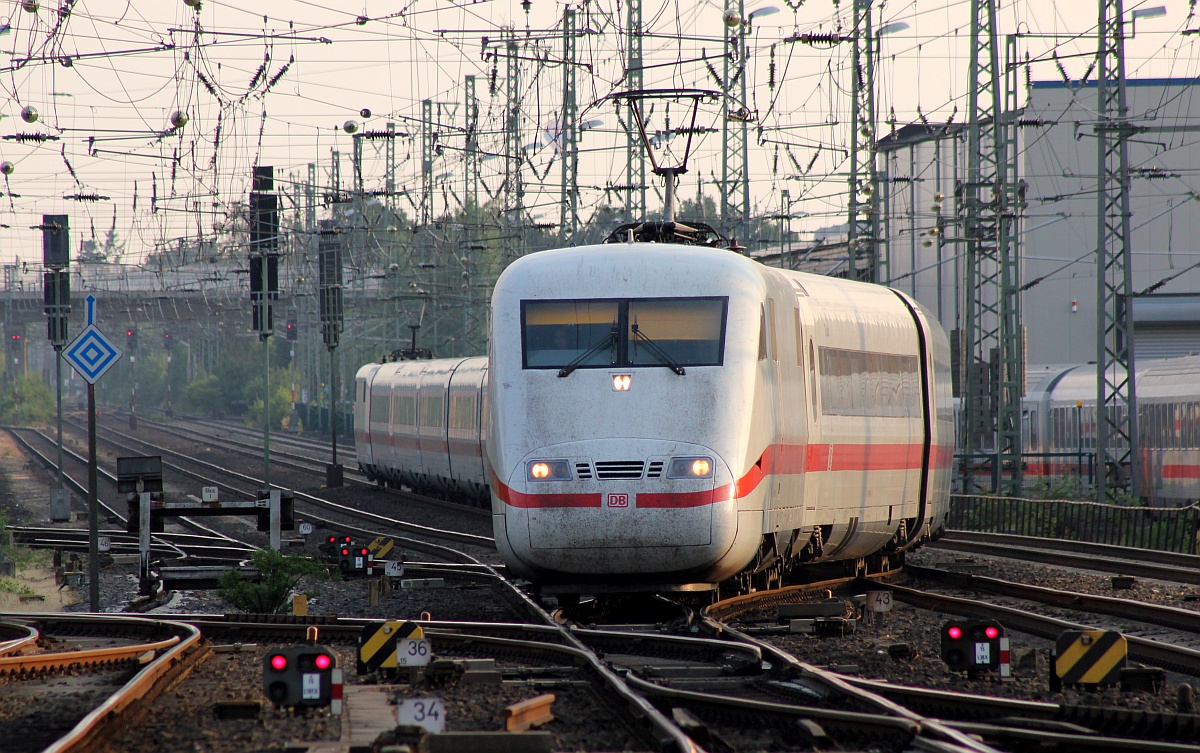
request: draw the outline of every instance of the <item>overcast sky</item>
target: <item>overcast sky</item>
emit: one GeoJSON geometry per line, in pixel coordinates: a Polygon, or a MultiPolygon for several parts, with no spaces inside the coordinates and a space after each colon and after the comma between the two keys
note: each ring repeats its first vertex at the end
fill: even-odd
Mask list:
{"type": "MultiPolygon", "coordinates": [[[[398,182],[415,187],[419,172],[422,99],[434,100],[442,151],[433,168],[447,188],[434,199],[438,211],[461,197],[465,76],[476,75],[484,151],[501,151],[506,61],[483,55],[511,28],[520,46],[523,141],[529,146],[530,213],[557,222],[559,169],[552,135],[563,97],[562,3],[532,0],[528,14],[518,2],[378,1],[342,6],[304,0],[271,0],[257,4],[205,1],[197,10],[180,0],[77,0],[66,17],[45,1],[35,14],[8,2],[10,30],[0,37],[0,78],[9,100],[0,110],[0,158],[14,166],[0,192],[0,260],[40,261],[40,236],[30,229],[45,212],[71,215],[74,244],[115,224],[132,263],[160,244],[211,235],[229,206],[245,200],[252,165],[273,165],[282,185],[317,162],[319,182],[329,184],[331,151],[341,151],[343,188],[351,187],[351,138],[339,127],[349,119],[366,131],[383,130],[390,119],[408,137],[397,140],[398,182]],[[30,125],[20,115],[30,105],[40,117],[30,125]],[[171,117],[184,113],[188,124],[172,131],[171,117]],[[46,141],[17,140],[21,134],[49,136],[46,141]],[[93,202],[66,197],[107,197],[93,202]]],[[[763,1],[746,5],[750,25],[747,105],[763,128],[751,165],[752,202],[770,213],[782,187],[799,197],[809,230],[837,223],[844,204],[844,151],[848,139],[850,45],[815,47],[785,41],[804,32],[850,33],[852,0],[763,1]]],[[[876,4],[875,28],[902,22],[908,27],[882,37],[877,83],[878,118],[914,121],[918,110],[933,121],[965,118],[969,46],[969,2],[922,1],[876,4]]],[[[606,200],[605,184],[623,183],[624,134],[607,95],[625,88],[626,6],[607,0],[578,7],[575,74],[582,121],[594,121],[580,143],[581,214],[585,218],[606,200]]],[[[646,86],[715,89],[724,74],[722,8],[708,2],[652,2],[644,3],[646,86]]],[[[1030,0],[1004,4],[998,15],[1002,33],[1021,32],[1020,56],[1030,55],[1033,80],[1080,78],[1095,58],[1097,4],[1030,0]]],[[[1163,17],[1140,19],[1127,51],[1129,76],[1191,78],[1200,74],[1199,35],[1181,33],[1200,25],[1184,1],[1174,0],[1163,17]]],[[[701,189],[714,198],[721,165],[719,134],[699,142],[680,190],[687,197],[701,189]]],[[[382,142],[367,142],[362,170],[367,189],[383,187],[382,142]]],[[[498,190],[501,160],[490,160],[481,169],[487,191],[498,190]]],[[[717,108],[708,107],[699,124],[719,127],[717,108]]],[[[1126,3],[1126,15],[1156,4],[1126,3]]],[[[658,110],[654,127],[665,127],[665,110],[658,110]]]]}

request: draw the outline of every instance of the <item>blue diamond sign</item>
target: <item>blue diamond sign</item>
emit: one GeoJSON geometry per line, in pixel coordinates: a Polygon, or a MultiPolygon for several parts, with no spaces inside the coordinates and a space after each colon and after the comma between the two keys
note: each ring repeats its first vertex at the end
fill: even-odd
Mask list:
{"type": "Polygon", "coordinates": [[[121,359],[122,355],[96,326],[90,324],[77,336],[65,350],[65,358],[78,373],[90,384],[95,384],[111,366],[121,359]]]}

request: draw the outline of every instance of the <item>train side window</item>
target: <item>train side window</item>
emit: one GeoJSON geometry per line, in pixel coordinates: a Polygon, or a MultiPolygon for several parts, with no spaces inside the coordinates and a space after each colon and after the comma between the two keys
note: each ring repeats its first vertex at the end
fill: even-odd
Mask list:
{"type": "Polygon", "coordinates": [[[370,422],[385,423],[389,421],[389,401],[385,394],[376,394],[371,402],[370,411],[370,422]]]}
{"type": "Polygon", "coordinates": [[[420,424],[422,427],[439,428],[444,425],[444,400],[441,394],[422,396],[420,403],[420,424]]]}
{"type": "Polygon", "coordinates": [[[477,408],[475,395],[468,394],[451,396],[450,411],[450,428],[457,430],[468,430],[473,431],[476,427],[477,408]]]}
{"type": "Polygon", "coordinates": [[[395,417],[395,424],[402,426],[407,426],[411,427],[416,425],[416,397],[410,394],[406,395],[403,394],[398,396],[395,417]]]}
{"type": "Polygon", "coordinates": [[[813,344],[811,340],[809,343],[809,376],[810,390],[811,410],[814,417],[817,415],[818,406],[817,387],[818,383],[817,368],[817,363],[813,344]]]}
{"type": "Polygon", "coordinates": [[[758,361],[766,360],[767,356],[767,351],[766,312],[765,305],[760,304],[760,321],[759,338],[758,361]]]}
{"type": "Polygon", "coordinates": [[[778,325],[775,302],[773,298],[768,298],[770,341],[770,352],[772,360],[777,361],[779,360],[777,333],[778,325]]]}
{"type": "Polygon", "coordinates": [[[800,367],[803,367],[803,331],[801,317],[801,313],[799,307],[794,307],[795,329],[796,365],[800,367]]]}

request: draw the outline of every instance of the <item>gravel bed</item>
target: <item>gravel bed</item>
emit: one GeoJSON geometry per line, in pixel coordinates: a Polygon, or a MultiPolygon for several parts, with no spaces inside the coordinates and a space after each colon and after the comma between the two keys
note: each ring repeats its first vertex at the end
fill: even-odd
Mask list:
{"type": "MultiPolygon", "coordinates": [[[[262,661],[268,647],[254,647],[240,653],[215,653],[191,672],[183,683],[156,698],[135,728],[121,730],[102,750],[106,753],[204,753],[253,751],[267,753],[284,750],[289,743],[297,741],[337,741],[341,732],[341,720],[322,709],[299,713],[275,708],[262,694],[262,661]],[[213,709],[220,702],[258,701],[262,703],[260,712],[252,719],[218,719],[213,709]]],[[[353,666],[353,652],[332,646],[340,666],[353,666]]]]}
{"type": "Polygon", "coordinates": [[[77,676],[57,674],[46,678],[20,681],[15,680],[0,684],[0,739],[5,753],[32,753],[42,750],[65,734],[94,708],[105,700],[131,677],[129,669],[91,671],[77,676]]]}
{"type": "MultiPolygon", "coordinates": [[[[765,640],[790,652],[803,661],[820,666],[841,666],[851,675],[906,685],[1064,704],[1113,706],[1168,712],[1180,711],[1176,701],[1180,686],[1197,683],[1195,678],[1168,672],[1166,687],[1159,692],[1122,692],[1114,687],[1087,691],[1064,687],[1060,693],[1049,690],[1050,656],[1054,641],[1009,631],[1013,676],[1009,679],[986,673],[975,679],[948,669],[940,657],[940,627],[954,616],[930,612],[893,600],[891,611],[878,617],[874,625],[863,621],[848,635],[821,637],[803,634],[762,636],[765,640]],[[888,649],[895,644],[908,644],[912,658],[893,658],[888,649]]],[[[1114,596],[1108,575],[977,556],[977,561],[994,563],[994,577],[1064,590],[1114,596]]],[[[1164,603],[1196,610],[1195,603],[1186,599],[1196,592],[1192,586],[1139,581],[1132,591],[1114,592],[1131,599],[1164,603]]],[[[910,562],[929,566],[954,561],[956,555],[927,548],[910,555],[910,562]]],[[[913,582],[915,588],[941,590],[935,584],[913,582]]],[[[1086,624],[1096,621],[1075,613],[1073,621],[1086,624]]],[[[988,600],[988,595],[973,594],[973,599],[988,600]]]]}

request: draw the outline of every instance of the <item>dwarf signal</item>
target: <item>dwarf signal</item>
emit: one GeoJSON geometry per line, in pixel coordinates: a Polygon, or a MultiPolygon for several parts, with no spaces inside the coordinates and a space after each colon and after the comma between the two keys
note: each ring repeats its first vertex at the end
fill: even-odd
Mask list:
{"type": "Polygon", "coordinates": [[[982,670],[992,670],[1002,668],[1002,651],[1007,648],[1003,627],[998,623],[990,621],[952,621],[944,624],[941,631],[941,657],[951,670],[972,672],[982,670]]]}
{"type": "Polygon", "coordinates": [[[276,706],[309,707],[329,705],[334,698],[334,680],[333,673],[336,667],[336,659],[330,650],[321,645],[300,645],[271,651],[264,658],[264,693],[276,706]]]}

